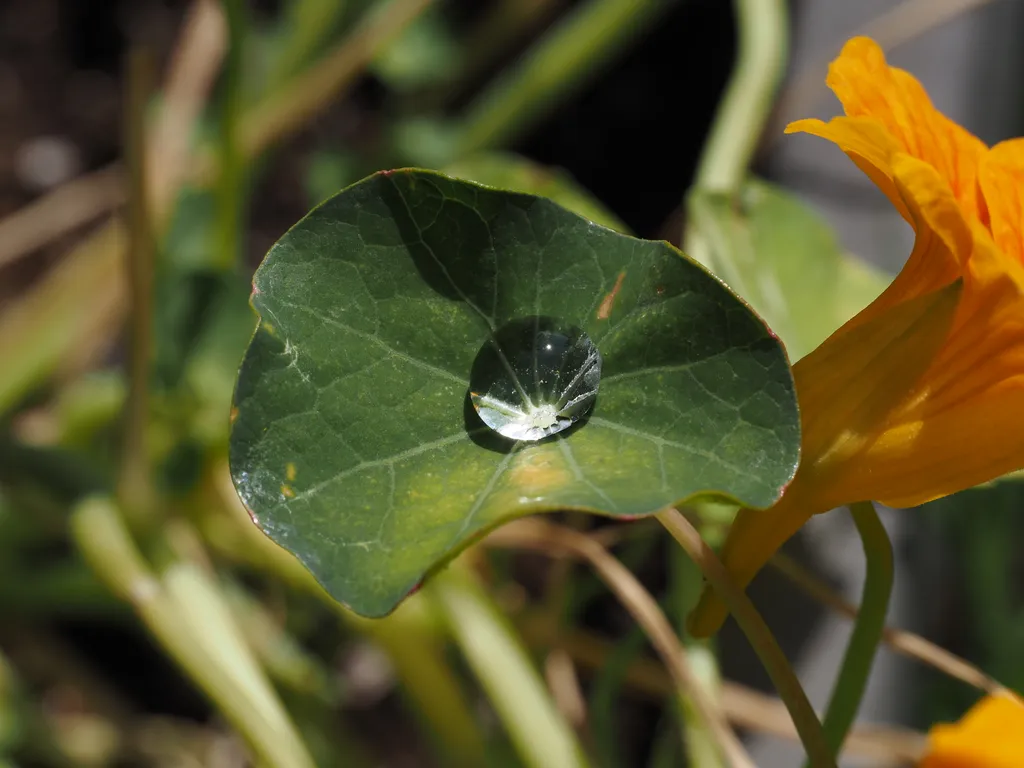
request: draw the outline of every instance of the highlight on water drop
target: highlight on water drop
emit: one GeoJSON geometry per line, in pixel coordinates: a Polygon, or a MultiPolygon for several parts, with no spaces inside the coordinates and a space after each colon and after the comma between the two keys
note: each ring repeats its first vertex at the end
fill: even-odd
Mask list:
{"type": "Polygon", "coordinates": [[[601,356],[596,346],[582,329],[547,316],[532,316],[511,321],[497,330],[478,352],[470,378],[470,397],[477,414],[486,425],[502,436],[517,441],[536,441],[563,431],[579,421],[594,405],[600,384],[601,356]]]}

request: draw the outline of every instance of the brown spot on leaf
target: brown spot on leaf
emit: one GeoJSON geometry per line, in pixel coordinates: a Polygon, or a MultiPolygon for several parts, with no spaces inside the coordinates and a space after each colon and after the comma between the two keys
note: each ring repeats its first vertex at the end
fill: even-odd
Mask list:
{"type": "Polygon", "coordinates": [[[610,293],[607,294],[599,306],[597,313],[597,319],[601,320],[605,320],[609,318],[612,312],[615,299],[622,286],[626,272],[620,272],[610,293]]]}

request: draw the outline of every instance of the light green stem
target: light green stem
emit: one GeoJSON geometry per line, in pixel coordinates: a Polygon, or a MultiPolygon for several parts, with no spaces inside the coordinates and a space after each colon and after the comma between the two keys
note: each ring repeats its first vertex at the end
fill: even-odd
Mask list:
{"type": "Polygon", "coordinates": [[[553,109],[568,92],[598,72],[601,64],[634,39],[657,15],[671,6],[671,0],[592,0],[572,11],[473,103],[459,131],[455,156],[462,157],[473,152],[507,143],[553,109]]]}
{"type": "Polygon", "coordinates": [[[202,573],[189,566],[173,566],[167,580],[159,580],[151,572],[124,525],[118,507],[107,497],[92,497],[77,506],[71,516],[71,533],[81,552],[100,580],[121,598],[130,602],[146,627],[189,676],[207,694],[250,745],[259,763],[276,768],[312,768],[314,763],[260,669],[254,664],[215,588],[202,573]]]}
{"type": "Polygon", "coordinates": [[[240,257],[243,226],[244,164],[240,143],[241,92],[244,45],[247,29],[246,11],[242,0],[222,0],[228,27],[228,46],[222,77],[222,92],[220,102],[218,147],[220,174],[216,182],[217,214],[212,264],[223,272],[232,269],[240,257]]]}
{"type": "MultiPolygon", "coordinates": [[[[681,639],[696,683],[703,687],[705,698],[718,702],[721,682],[718,665],[714,650],[709,642],[688,636],[685,631],[685,618],[695,606],[701,592],[702,582],[701,573],[693,561],[678,549],[672,552],[671,567],[673,596],[672,601],[677,611],[681,639]]],[[[696,768],[724,768],[727,764],[719,745],[708,727],[697,704],[689,692],[682,690],[678,696],[680,716],[683,722],[684,750],[687,757],[687,764],[696,768]]]]}
{"type": "Polygon", "coordinates": [[[705,577],[726,604],[758,656],[790,714],[813,768],[835,768],[835,760],[826,740],[819,720],[808,700],[806,694],[773,634],[743,590],[739,588],[717,556],[701,538],[698,532],[682,514],[670,507],[657,513],[656,517],[696,563],[705,577]]]}
{"type": "Polygon", "coordinates": [[[707,192],[736,193],[740,187],[762,131],[770,113],[777,88],[785,71],[788,43],[788,25],[785,0],[733,0],[738,26],[738,53],[735,66],[725,93],[718,107],[694,180],[694,188],[707,192]]]}
{"type": "Polygon", "coordinates": [[[587,762],[571,728],[554,704],[540,676],[509,624],[478,585],[455,565],[433,577],[424,589],[439,605],[448,622],[451,633],[487,694],[525,765],[531,768],[583,768],[587,762]]]}
{"type": "Polygon", "coordinates": [[[839,674],[822,724],[832,755],[838,755],[846,736],[853,724],[864,692],[878,645],[881,641],[893,583],[894,567],[891,541],[871,502],[860,502],[849,506],[861,539],[866,559],[866,573],[861,604],[839,674]]]}
{"type": "MultiPolygon", "coordinates": [[[[117,486],[119,501],[136,528],[146,528],[154,522],[156,493],[153,487],[148,447],[150,369],[153,344],[153,289],[155,249],[151,207],[147,194],[148,188],[146,109],[153,90],[153,63],[149,54],[134,50],[128,58],[129,86],[125,117],[126,160],[129,173],[129,245],[125,262],[128,291],[128,392],[124,412],[124,431],[117,486]]],[[[59,314],[63,310],[61,304],[53,309],[59,314]]]]}
{"type": "Polygon", "coordinates": [[[388,656],[410,705],[421,717],[436,740],[445,765],[467,767],[487,764],[486,746],[483,733],[467,705],[464,692],[446,657],[443,639],[424,625],[429,618],[418,614],[412,602],[406,602],[384,620],[364,619],[345,611],[346,620],[376,642],[388,656]]]}

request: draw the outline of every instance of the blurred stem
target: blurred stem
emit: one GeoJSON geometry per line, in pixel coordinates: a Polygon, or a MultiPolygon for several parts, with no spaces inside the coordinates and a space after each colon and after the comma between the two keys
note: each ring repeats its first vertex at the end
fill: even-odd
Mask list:
{"type": "Polygon", "coordinates": [[[269,687],[254,674],[244,647],[225,634],[229,621],[215,591],[207,588],[200,572],[194,569],[178,570],[174,579],[166,586],[153,576],[120,518],[119,510],[109,498],[93,497],[77,505],[71,516],[71,536],[99,578],[118,596],[131,603],[140,619],[196,685],[202,688],[246,740],[261,763],[274,767],[303,768],[313,763],[269,687]]]}
{"type": "Polygon", "coordinates": [[[318,54],[324,41],[332,32],[350,4],[344,0],[291,0],[284,10],[286,17],[282,24],[286,35],[279,54],[274,58],[272,70],[268,78],[267,92],[275,93],[303,68],[306,62],[318,54]]]}
{"type": "Polygon", "coordinates": [[[687,221],[682,237],[683,251],[707,266],[720,267],[713,262],[714,250],[700,224],[696,204],[707,195],[736,196],[740,190],[759,139],[770,114],[776,92],[785,71],[788,43],[788,22],[785,0],[733,0],[738,32],[738,53],[732,74],[716,113],[691,187],[687,194],[687,221]]]}
{"type": "Polygon", "coordinates": [[[894,567],[891,541],[871,501],[851,504],[850,509],[861,539],[866,559],[866,573],[861,604],[839,674],[832,693],[823,723],[825,737],[833,755],[837,756],[854,721],[865,690],[875,654],[882,637],[893,584],[894,567]]]}
{"type": "Polygon", "coordinates": [[[413,604],[407,602],[384,620],[366,620],[346,611],[346,620],[379,645],[388,656],[410,704],[430,727],[445,758],[444,765],[469,766],[487,765],[485,741],[478,724],[466,704],[465,697],[458,679],[445,659],[442,643],[423,627],[413,604]]]}
{"type": "Polygon", "coordinates": [[[654,598],[627,568],[606,550],[595,538],[561,526],[532,520],[519,522],[492,533],[485,541],[490,546],[507,546],[538,550],[554,556],[569,554],[586,559],[646,634],[660,657],[678,691],[688,691],[699,709],[708,732],[714,735],[722,752],[734,768],[753,768],[753,763],[728,725],[722,712],[706,694],[690,667],[689,658],[667,618],[654,598]]]}
{"type": "Polygon", "coordinates": [[[125,409],[123,441],[118,482],[118,498],[133,524],[143,528],[152,522],[156,496],[152,483],[148,451],[147,428],[149,420],[149,375],[152,351],[154,236],[150,214],[151,209],[148,194],[146,134],[146,112],[154,81],[152,57],[145,51],[135,50],[128,55],[128,95],[125,119],[125,138],[129,183],[129,242],[126,267],[128,278],[129,387],[125,409]]]}
{"type": "MultiPolygon", "coordinates": [[[[253,525],[234,490],[226,464],[218,464],[209,473],[210,489],[222,510],[234,520],[233,529],[242,535],[226,541],[210,540],[222,556],[245,561],[282,579],[293,588],[314,596],[334,611],[345,623],[374,641],[388,654],[407,698],[418,711],[449,757],[448,765],[486,765],[484,740],[456,676],[445,658],[440,642],[441,634],[431,622],[435,617],[421,596],[410,597],[386,619],[371,620],[360,617],[333,600],[294,556],[278,546],[253,525]]],[[[207,524],[213,520],[213,514],[203,516],[207,524]]]]}
{"type": "Polygon", "coordinates": [[[466,44],[465,63],[459,75],[459,82],[449,89],[449,96],[453,95],[480,76],[489,67],[508,53],[510,48],[522,39],[526,32],[550,15],[564,0],[500,0],[493,4],[470,33],[466,44]]]}
{"type": "Polygon", "coordinates": [[[693,560],[734,616],[769,675],[778,693],[789,711],[811,763],[816,768],[835,768],[835,761],[819,721],[798,679],[772,633],[743,590],[737,586],[722,563],[687,519],[676,509],[669,507],[656,514],[657,518],[693,560]]]}
{"type": "MultiPolygon", "coordinates": [[[[686,617],[697,602],[702,586],[701,574],[693,561],[677,548],[673,548],[670,557],[673,593],[672,602],[678,611],[676,622],[680,629],[681,642],[686,649],[695,682],[703,688],[705,696],[720,706],[720,676],[714,651],[710,643],[688,636],[685,630],[686,617]]],[[[677,695],[679,713],[682,720],[684,741],[683,747],[689,764],[695,768],[723,768],[725,764],[724,757],[701,714],[700,709],[688,691],[680,690],[677,695]]]]}
{"type": "Polygon", "coordinates": [[[434,576],[424,588],[441,608],[456,641],[503,722],[525,765],[531,768],[571,768],[588,764],[571,728],[552,701],[540,676],[510,625],[478,584],[457,564],[434,576]]]}
{"type": "Polygon", "coordinates": [[[470,107],[459,129],[455,156],[462,157],[476,151],[507,143],[530,127],[559,103],[566,94],[599,72],[600,66],[631,41],[671,5],[672,0],[591,0],[572,10],[517,62],[506,70],[470,107]]]}
{"type": "Polygon", "coordinates": [[[738,54],[731,78],[718,108],[695,176],[694,187],[709,192],[735,194],[740,187],[771,109],[774,97],[785,70],[788,42],[788,24],[785,0],[733,0],[738,29],[738,54]]]}
{"type": "MultiPolygon", "coordinates": [[[[355,80],[380,51],[397,39],[406,28],[432,4],[433,0],[389,0],[383,3],[374,3],[347,38],[336,48],[285,87],[280,88],[269,97],[256,105],[246,116],[241,137],[242,153],[248,157],[258,155],[271,143],[295,131],[355,80]]],[[[216,164],[216,158],[206,158],[216,164]]]]}
{"type": "Polygon", "coordinates": [[[238,261],[241,254],[241,238],[243,230],[244,160],[239,139],[241,110],[241,91],[245,35],[248,30],[244,0],[222,0],[228,27],[228,44],[221,81],[218,147],[220,170],[216,183],[217,215],[213,258],[213,262],[221,271],[229,271],[238,261]]]}

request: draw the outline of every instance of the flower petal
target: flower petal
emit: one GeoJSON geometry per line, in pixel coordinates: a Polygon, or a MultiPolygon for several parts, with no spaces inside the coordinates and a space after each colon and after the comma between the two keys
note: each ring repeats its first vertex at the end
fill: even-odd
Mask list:
{"type": "Polygon", "coordinates": [[[1021,198],[1024,187],[1024,139],[1014,139],[996,144],[983,158],[979,170],[979,185],[982,191],[989,227],[996,245],[1003,253],[1020,263],[1024,263],[1024,203],[1021,198]]]}
{"type": "MultiPolygon", "coordinates": [[[[943,289],[909,300],[851,328],[844,327],[793,367],[803,428],[801,467],[780,501],[769,510],[741,510],[731,528],[720,557],[738,584],[745,587],[770,558],[812,515],[826,511],[838,504],[873,498],[859,493],[864,479],[848,471],[857,469],[859,453],[875,439],[888,414],[906,400],[948,336],[963,286],[959,281],[943,289]]],[[[690,632],[700,638],[717,632],[728,611],[715,593],[706,588],[689,622],[690,632]]]]}
{"type": "Polygon", "coordinates": [[[927,751],[918,768],[1019,768],[1024,765],[1024,702],[1008,695],[992,695],[981,700],[957,724],[936,726],[930,731],[927,751]]]}
{"type": "Polygon", "coordinates": [[[1010,264],[983,231],[977,233],[966,288],[950,336],[923,379],[924,387],[919,395],[894,412],[881,436],[858,458],[857,476],[850,479],[870,490],[872,497],[894,507],[913,506],[978,484],[1024,466],[1024,322],[1024,267],[1014,262],[1010,264]]]}
{"type": "Polygon", "coordinates": [[[976,178],[979,161],[986,150],[984,143],[935,109],[921,83],[906,71],[889,66],[880,47],[869,38],[859,37],[848,41],[830,67],[827,82],[843,105],[846,115],[850,117],[866,117],[878,121],[905,152],[933,166],[950,186],[957,200],[967,212],[979,216],[976,178]]]}
{"type": "Polygon", "coordinates": [[[785,133],[807,133],[833,142],[849,156],[852,160],[890,200],[905,220],[910,221],[909,214],[898,193],[892,178],[892,158],[902,149],[898,143],[876,119],[860,117],[835,117],[826,123],[817,119],[805,119],[790,123],[785,129],[785,133]]]}

